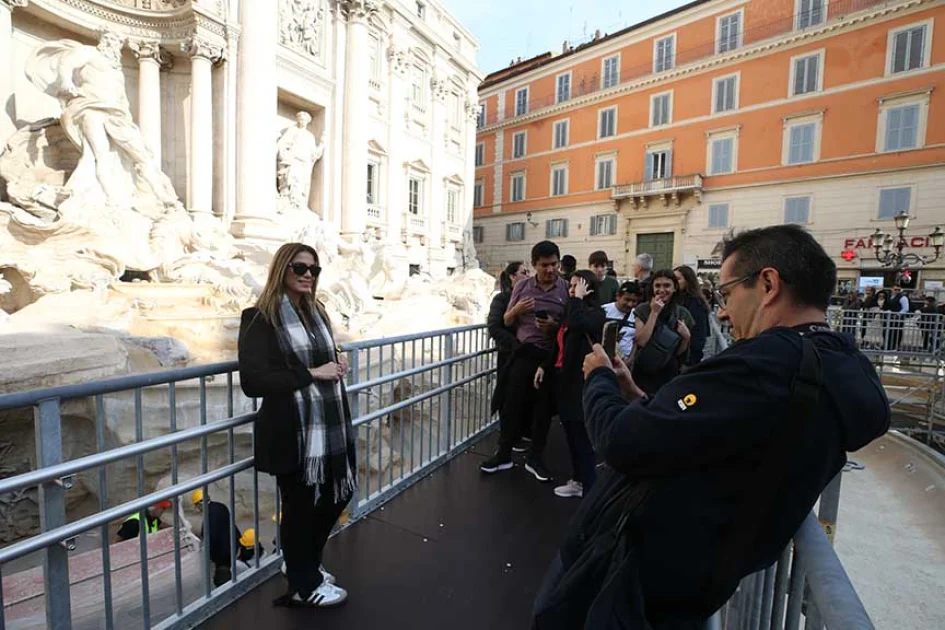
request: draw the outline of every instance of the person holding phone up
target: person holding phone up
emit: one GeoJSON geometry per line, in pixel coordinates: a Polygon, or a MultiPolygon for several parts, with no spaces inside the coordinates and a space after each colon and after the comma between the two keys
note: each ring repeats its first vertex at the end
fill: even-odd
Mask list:
{"type": "Polygon", "coordinates": [[[598,302],[599,281],[593,271],[586,270],[575,271],[570,280],[569,297],[561,325],[558,330],[553,351],[534,375],[534,386],[537,391],[550,382],[551,389],[555,394],[555,402],[566,437],[572,464],[572,477],[565,484],[555,488],[553,493],[562,498],[581,497],[591,488],[596,478],[594,451],[584,426],[583,399],[583,364],[585,356],[592,351],[592,344],[600,343],[605,316],[598,302]]]}
{"type": "Polygon", "coordinates": [[[679,374],[681,365],[688,351],[695,322],[690,312],[677,302],[678,282],[672,270],[664,269],[653,274],[652,279],[653,298],[647,303],[641,304],[635,309],[636,325],[636,346],[632,362],[634,379],[639,387],[650,396],[679,374]]]}
{"type": "Polygon", "coordinates": [[[568,297],[568,282],[559,276],[560,250],[552,241],[542,241],[534,246],[531,253],[531,262],[536,274],[515,285],[504,319],[505,326],[514,327],[520,346],[515,350],[509,366],[503,406],[500,416],[500,441],[495,455],[482,463],[479,468],[486,473],[494,473],[513,468],[512,449],[522,435],[522,427],[528,422],[532,427],[532,440],[525,464],[525,469],[541,482],[549,481],[551,477],[544,464],[543,455],[553,411],[553,398],[548,383],[536,390],[533,385],[536,371],[550,356],[568,297]]]}

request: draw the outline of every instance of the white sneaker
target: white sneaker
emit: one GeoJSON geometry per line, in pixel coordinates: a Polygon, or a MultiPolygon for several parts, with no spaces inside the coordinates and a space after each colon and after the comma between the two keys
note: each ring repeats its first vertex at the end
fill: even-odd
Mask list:
{"type": "MultiPolygon", "coordinates": [[[[322,566],[318,567],[322,575],[324,583],[332,584],[336,584],[336,579],[334,575],[330,573],[322,566]]],[[[286,563],[283,561],[281,568],[281,573],[286,576],[287,570],[286,563]]]]}
{"type": "Polygon", "coordinates": [[[556,496],[564,498],[579,498],[583,497],[583,484],[574,480],[569,480],[566,484],[557,487],[553,490],[556,496]]]}
{"type": "Polygon", "coordinates": [[[348,595],[346,591],[336,585],[323,582],[320,586],[313,591],[307,598],[303,598],[297,593],[292,596],[292,603],[306,606],[325,607],[331,607],[343,604],[347,599],[348,595]]]}

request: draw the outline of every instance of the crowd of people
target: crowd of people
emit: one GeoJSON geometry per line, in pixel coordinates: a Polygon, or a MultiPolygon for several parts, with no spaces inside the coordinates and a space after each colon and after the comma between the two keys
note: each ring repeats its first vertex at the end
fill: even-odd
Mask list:
{"type": "Polygon", "coordinates": [[[861,347],[892,352],[904,350],[922,351],[933,353],[938,352],[945,344],[945,304],[939,304],[934,296],[926,296],[916,304],[897,282],[890,291],[872,286],[866,286],[863,293],[851,292],[843,298],[842,330],[858,338],[861,347]],[[904,331],[909,317],[916,317],[922,341],[916,340],[911,344],[904,344],[904,331]]]}

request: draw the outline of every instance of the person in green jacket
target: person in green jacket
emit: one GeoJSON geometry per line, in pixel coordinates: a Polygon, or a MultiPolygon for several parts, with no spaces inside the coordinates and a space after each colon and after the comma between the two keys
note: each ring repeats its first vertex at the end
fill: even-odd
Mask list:
{"type": "Polygon", "coordinates": [[[599,282],[599,296],[600,304],[607,304],[614,301],[619,287],[617,279],[607,274],[609,260],[605,251],[595,251],[589,256],[588,263],[590,270],[594,272],[599,282]]]}

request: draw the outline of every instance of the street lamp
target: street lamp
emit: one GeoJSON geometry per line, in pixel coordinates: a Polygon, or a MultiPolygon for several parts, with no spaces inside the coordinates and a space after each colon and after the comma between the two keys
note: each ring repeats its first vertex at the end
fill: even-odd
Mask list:
{"type": "Polygon", "coordinates": [[[933,232],[928,235],[929,241],[935,252],[934,257],[921,256],[912,252],[903,252],[906,246],[904,234],[909,225],[911,217],[904,211],[893,218],[899,238],[897,238],[878,229],[871,236],[876,258],[883,266],[904,269],[913,266],[921,267],[938,259],[945,244],[945,234],[940,226],[936,226],[933,232]]]}

